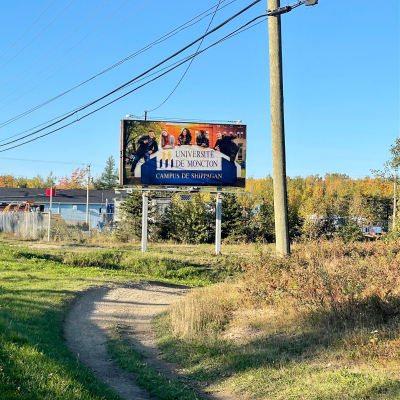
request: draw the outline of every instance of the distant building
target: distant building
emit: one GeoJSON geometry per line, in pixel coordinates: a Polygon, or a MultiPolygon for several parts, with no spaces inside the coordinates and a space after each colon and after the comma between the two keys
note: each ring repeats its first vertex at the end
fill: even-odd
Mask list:
{"type": "MultiPolygon", "coordinates": [[[[69,224],[74,224],[86,222],[86,213],[87,191],[84,189],[77,189],[73,190],[67,189],[57,189],[56,196],[52,198],[52,213],[61,215],[64,220],[69,224]]],[[[99,221],[105,222],[114,220],[114,208],[116,200],[122,196],[113,191],[103,190],[89,190],[89,218],[91,227],[94,228],[99,221]]],[[[45,212],[49,212],[50,202],[50,197],[46,195],[46,189],[14,188],[0,188],[0,203],[11,203],[32,202],[45,205],[45,212]]]]}

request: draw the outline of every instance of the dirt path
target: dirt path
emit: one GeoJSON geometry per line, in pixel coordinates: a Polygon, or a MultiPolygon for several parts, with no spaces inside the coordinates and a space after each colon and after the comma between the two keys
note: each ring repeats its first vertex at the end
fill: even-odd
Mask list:
{"type": "MultiPolygon", "coordinates": [[[[160,359],[160,352],[156,345],[151,325],[151,320],[181,296],[188,292],[187,287],[151,282],[139,282],[128,285],[91,289],[80,297],[71,308],[64,325],[64,332],[67,345],[83,364],[92,370],[102,380],[107,382],[122,397],[127,400],[150,400],[147,391],[137,386],[131,375],[119,368],[107,353],[107,331],[110,325],[116,324],[123,329],[124,333],[133,347],[145,356],[147,364],[158,370],[169,379],[186,379],[175,366],[160,359]]],[[[201,393],[207,399],[221,399],[230,398],[220,395],[208,395],[201,393]]]]}

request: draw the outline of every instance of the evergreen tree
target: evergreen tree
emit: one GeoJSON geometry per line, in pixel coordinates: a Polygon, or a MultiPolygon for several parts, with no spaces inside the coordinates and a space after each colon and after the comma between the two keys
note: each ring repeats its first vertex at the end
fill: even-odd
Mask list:
{"type": "Polygon", "coordinates": [[[119,223],[118,230],[117,234],[122,240],[127,241],[134,239],[141,239],[142,220],[142,195],[140,191],[134,191],[128,195],[124,202],[123,200],[119,207],[119,211],[121,219],[119,223]]]}
{"type": "Polygon", "coordinates": [[[215,214],[205,201],[203,194],[197,193],[192,195],[192,201],[183,202],[179,200],[179,195],[174,195],[169,205],[161,219],[160,230],[160,236],[165,239],[170,239],[186,243],[208,243],[213,241],[214,236],[215,214]]]}
{"type": "Polygon", "coordinates": [[[227,193],[222,195],[222,212],[221,231],[221,235],[222,239],[227,239],[231,241],[242,241],[247,239],[249,232],[249,227],[244,223],[244,219],[242,215],[242,209],[240,205],[236,194],[231,194],[227,193]]]}
{"type": "Polygon", "coordinates": [[[50,171],[50,172],[46,179],[44,183],[44,187],[47,188],[54,188],[56,185],[57,177],[55,176],[54,175],[52,171],[50,171]]]}
{"type": "Polygon", "coordinates": [[[115,166],[115,161],[112,155],[106,160],[106,165],[103,172],[100,177],[94,181],[94,185],[95,189],[100,190],[111,190],[118,185],[119,177],[117,168],[115,166]]]}

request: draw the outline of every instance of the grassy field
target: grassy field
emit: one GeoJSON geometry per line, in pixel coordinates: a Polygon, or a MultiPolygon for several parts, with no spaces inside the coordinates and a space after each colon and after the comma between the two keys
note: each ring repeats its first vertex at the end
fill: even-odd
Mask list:
{"type": "MultiPolygon", "coordinates": [[[[116,395],[76,361],[63,342],[62,323],[70,303],[84,290],[90,287],[143,278],[199,286],[155,321],[160,344],[167,359],[177,362],[200,386],[228,391],[236,398],[316,400],[321,399],[394,400],[400,397],[400,244],[368,243],[344,245],[338,241],[294,245],[293,255],[287,259],[276,259],[270,252],[271,246],[257,247],[251,245],[223,246],[225,256],[215,257],[212,245],[149,244],[149,253],[141,254],[139,244],[94,243],[90,241],[79,246],[58,245],[50,247],[43,243],[16,242],[4,238],[0,248],[0,399],[119,399],[116,395]]],[[[119,364],[137,376],[143,387],[161,388],[161,392],[152,391],[156,398],[195,398],[193,390],[178,382],[169,382],[145,365],[139,354],[130,349],[116,329],[109,341],[110,352],[119,364]]]]}
{"type": "MultiPolygon", "coordinates": [[[[65,346],[62,334],[62,323],[70,302],[76,298],[80,292],[90,287],[143,278],[203,286],[222,279],[238,271],[240,259],[235,254],[217,258],[213,254],[213,247],[162,245],[154,246],[152,250],[145,254],[138,252],[139,245],[130,245],[118,246],[111,244],[101,247],[62,247],[58,246],[46,247],[46,244],[34,243],[32,247],[27,247],[28,243],[9,240],[5,237],[0,245],[0,400],[27,399],[119,399],[107,387],[96,379],[92,373],[81,366],[65,346]]],[[[118,355],[118,347],[114,339],[114,352],[118,355]]],[[[172,394],[178,389],[171,387],[171,398],[175,398],[172,394]]]]}
{"type": "Polygon", "coordinates": [[[188,372],[190,377],[204,383],[213,389],[229,390],[238,398],[278,400],[352,399],[356,400],[379,399],[400,399],[400,245],[379,243],[343,245],[339,242],[323,242],[296,246],[290,259],[277,259],[271,254],[260,254],[246,263],[243,273],[237,279],[196,290],[170,308],[156,323],[161,347],[168,359],[178,363],[188,372]]]}

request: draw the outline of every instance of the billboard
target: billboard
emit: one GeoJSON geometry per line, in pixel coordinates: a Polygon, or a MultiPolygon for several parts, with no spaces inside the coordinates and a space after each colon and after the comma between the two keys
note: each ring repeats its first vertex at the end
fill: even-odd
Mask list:
{"type": "Polygon", "coordinates": [[[182,186],[245,187],[246,145],[246,126],[235,124],[222,124],[191,122],[169,122],[134,120],[121,120],[120,185],[171,185],[182,186]]]}

